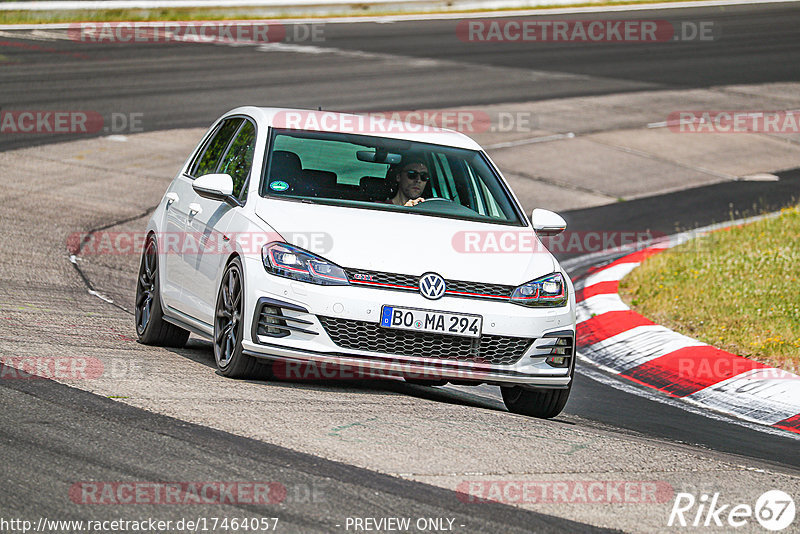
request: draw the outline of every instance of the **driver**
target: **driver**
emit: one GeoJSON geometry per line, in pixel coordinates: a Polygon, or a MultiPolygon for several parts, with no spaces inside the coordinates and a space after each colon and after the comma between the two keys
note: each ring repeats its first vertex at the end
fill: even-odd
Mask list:
{"type": "Polygon", "coordinates": [[[413,160],[405,163],[401,166],[397,166],[390,169],[390,176],[394,177],[397,183],[397,190],[393,197],[388,198],[385,202],[400,206],[413,206],[426,200],[421,196],[430,178],[430,175],[426,166],[421,160],[413,160]]]}

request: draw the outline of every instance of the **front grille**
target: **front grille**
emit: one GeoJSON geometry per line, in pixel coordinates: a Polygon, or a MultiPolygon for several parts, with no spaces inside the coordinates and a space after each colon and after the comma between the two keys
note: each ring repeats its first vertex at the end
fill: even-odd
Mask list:
{"type": "MultiPolygon", "coordinates": [[[[419,276],[365,270],[361,269],[344,269],[351,283],[359,285],[363,285],[392,290],[411,291],[418,291],[419,276]]],[[[506,285],[452,280],[445,280],[447,288],[446,295],[455,297],[474,298],[483,298],[501,300],[509,300],[515,287],[506,285]]]]}
{"type": "Polygon", "coordinates": [[[439,359],[467,361],[497,365],[507,365],[516,363],[532,343],[534,339],[504,336],[486,335],[476,338],[382,328],[376,323],[321,316],[317,317],[335,344],[346,349],[369,351],[416,357],[439,359]]]}
{"type": "Polygon", "coordinates": [[[358,269],[345,269],[346,273],[351,283],[369,285],[373,285],[377,287],[386,286],[387,289],[403,289],[418,290],[419,277],[410,275],[373,271],[358,269]]]}
{"type": "Polygon", "coordinates": [[[453,295],[456,296],[471,296],[476,294],[487,297],[490,296],[502,297],[505,299],[509,299],[515,287],[496,284],[489,284],[474,282],[452,281],[446,281],[447,285],[447,293],[450,294],[452,292],[465,293],[468,295],[453,295]]]}

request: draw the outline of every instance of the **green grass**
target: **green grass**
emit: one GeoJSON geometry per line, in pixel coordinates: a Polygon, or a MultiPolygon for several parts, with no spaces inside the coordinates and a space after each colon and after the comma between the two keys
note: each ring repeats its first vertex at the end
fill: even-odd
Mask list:
{"type": "Polygon", "coordinates": [[[0,24],[29,24],[52,23],[87,22],[102,22],[175,21],[208,20],[239,20],[273,18],[279,18],[264,11],[232,8],[228,9],[218,8],[214,9],[206,8],[164,8],[162,9],[121,9],[99,10],[27,11],[20,10],[8,11],[0,11],[0,24]]]}
{"type": "MultiPolygon", "coordinates": [[[[381,6],[353,3],[350,11],[333,14],[318,14],[302,11],[300,7],[294,13],[287,8],[283,10],[260,7],[200,8],[125,9],[32,11],[22,10],[0,11],[0,24],[28,24],[51,23],[86,22],[154,21],[227,20],[252,20],[294,18],[327,18],[331,16],[379,16],[439,13],[444,11],[423,10],[415,11],[393,11],[383,10],[381,6]]],[[[610,0],[608,1],[592,1],[566,6],[540,6],[527,9],[539,11],[568,7],[609,6],[657,3],[678,3],[694,0],[610,0]]],[[[446,13],[479,13],[483,10],[453,10],[446,13]]],[[[518,11],[517,7],[491,11],[518,11]]]]}
{"type": "Polygon", "coordinates": [[[782,210],[779,217],[712,233],[651,257],[621,282],[620,291],[625,301],[638,312],[657,323],[724,350],[796,372],[800,367],[800,206],[782,210]]]}

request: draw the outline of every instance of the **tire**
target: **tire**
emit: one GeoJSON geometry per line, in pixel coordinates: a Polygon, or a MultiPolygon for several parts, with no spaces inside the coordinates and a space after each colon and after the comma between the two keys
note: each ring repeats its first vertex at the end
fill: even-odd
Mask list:
{"type": "Polygon", "coordinates": [[[164,320],[159,288],[158,275],[158,251],[155,237],[151,235],[147,239],[140,264],[135,303],[135,323],[138,341],[143,344],[150,345],[180,348],[184,346],[189,336],[189,332],[164,320]]]}
{"type": "Polygon", "coordinates": [[[215,308],[213,343],[215,360],[220,373],[227,377],[234,378],[261,378],[269,375],[271,365],[256,358],[244,354],[242,344],[244,329],[244,281],[241,261],[238,257],[234,257],[227,266],[223,275],[218,292],[215,308]]]}
{"type": "Polygon", "coordinates": [[[552,418],[560,414],[566,404],[570,394],[572,383],[565,389],[547,389],[537,390],[527,389],[517,386],[502,386],[501,390],[504,403],[510,412],[517,414],[546,419],[552,418]]]}

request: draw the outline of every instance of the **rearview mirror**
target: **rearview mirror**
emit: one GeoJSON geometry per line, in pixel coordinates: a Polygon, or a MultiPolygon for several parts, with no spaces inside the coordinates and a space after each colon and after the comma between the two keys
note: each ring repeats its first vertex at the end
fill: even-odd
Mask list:
{"type": "Polygon", "coordinates": [[[385,163],[393,165],[401,163],[402,157],[400,154],[390,153],[379,149],[374,152],[366,150],[356,152],[357,159],[364,162],[385,163]]]}
{"type": "Polygon", "coordinates": [[[561,216],[551,211],[543,209],[537,208],[532,211],[531,221],[533,228],[537,235],[544,236],[554,236],[562,232],[566,229],[567,224],[561,216]]]}
{"type": "Polygon", "coordinates": [[[214,174],[207,174],[199,177],[194,180],[192,186],[194,191],[201,197],[225,202],[234,207],[243,205],[233,194],[233,181],[230,175],[222,173],[216,173],[214,174]]]}

